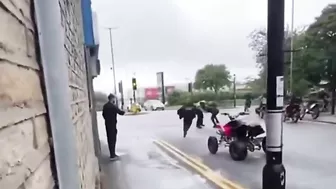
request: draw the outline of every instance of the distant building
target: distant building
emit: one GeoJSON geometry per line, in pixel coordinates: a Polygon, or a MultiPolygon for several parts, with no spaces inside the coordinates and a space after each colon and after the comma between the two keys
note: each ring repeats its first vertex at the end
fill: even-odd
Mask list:
{"type": "MultiPolygon", "coordinates": [[[[161,96],[162,92],[158,87],[138,87],[138,88],[135,94],[137,102],[142,103],[147,100],[151,100],[156,99],[161,100],[161,96]]],[[[131,97],[133,100],[133,90],[131,89],[127,89],[127,90],[125,93],[125,100],[126,102],[130,101],[131,97]]],[[[166,96],[167,96],[176,90],[175,87],[176,86],[168,85],[170,86],[165,86],[165,92],[166,96]]]]}

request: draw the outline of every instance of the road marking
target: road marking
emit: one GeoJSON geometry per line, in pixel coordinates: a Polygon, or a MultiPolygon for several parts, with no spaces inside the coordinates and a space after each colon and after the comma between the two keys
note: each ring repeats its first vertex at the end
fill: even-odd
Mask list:
{"type": "Polygon", "coordinates": [[[198,160],[196,160],[187,155],[179,150],[177,148],[166,142],[161,140],[155,140],[154,143],[160,147],[164,149],[170,153],[178,159],[186,164],[202,175],[207,179],[222,189],[244,189],[243,187],[229,180],[224,178],[219,174],[215,172],[205,165],[198,160]]]}

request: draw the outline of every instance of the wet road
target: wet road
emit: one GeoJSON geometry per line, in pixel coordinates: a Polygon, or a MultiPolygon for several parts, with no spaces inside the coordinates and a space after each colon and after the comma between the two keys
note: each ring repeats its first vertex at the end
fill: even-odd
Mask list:
{"type": "MultiPolygon", "coordinates": [[[[192,127],[186,139],[182,138],[182,133],[181,122],[178,118],[175,111],[164,111],[160,112],[152,112],[146,115],[132,116],[124,116],[119,119],[119,133],[126,132],[139,132],[147,134],[140,137],[153,138],[158,138],[166,141],[173,145],[185,153],[201,161],[207,166],[223,175],[223,177],[227,178],[244,186],[251,189],[261,189],[261,177],[262,169],[265,163],[265,154],[261,151],[250,153],[246,160],[241,162],[236,162],[231,159],[227,148],[220,148],[216,155],[212,155],[208,152],[207,145],[207,140],[208,136],[216,134],[210,123],[209,115],[205,114],[205,121],[206,127],[200,130],[192,127]],[[128,125],[134,125],[136,129],[131,131],[127,129],[128,125]]],[[[313,123],[305,121],[296,124],[284,123],[284,162],[287,172],[287,188],[292,189],[326,189],[335,188],[334,183],[336,179],[336,152],[335,148],[336,138],[336,126],[329,124],[313,123]]],[[[252,115],[244,119],[264,124],[263,121],[252,115]]],[[[227,117],[221,116],[219,118],[222,123],[227,121],[227,117]]],[[[237,110],[226,110],[230,112],[237,112],[237,110]]]]}

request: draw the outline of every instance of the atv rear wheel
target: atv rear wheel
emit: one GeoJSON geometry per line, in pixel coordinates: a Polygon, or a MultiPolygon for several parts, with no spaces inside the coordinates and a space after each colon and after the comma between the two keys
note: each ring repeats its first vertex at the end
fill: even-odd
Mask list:
{"type": "Polygon", "coordinates": [[[216,137],[212,136],[211,135],[208,139],[208,149],[211,154],[216,154],[218,150],[219,145],[218,140],[216,137]]]}
{"type": "Polygon", "coordinates": [[[246,142],[241,140],[234,140],[236,141],[232,141],[229,146],[229,151],[231,158],[235,161],[241,161],[245,160],[248,154],[248,150],[246,142]]]}

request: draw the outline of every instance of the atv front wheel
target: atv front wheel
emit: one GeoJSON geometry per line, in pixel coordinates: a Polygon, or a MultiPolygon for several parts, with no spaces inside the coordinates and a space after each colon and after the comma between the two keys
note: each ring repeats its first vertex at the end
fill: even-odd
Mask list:
{"type": "Polygon", "coordinates": [[[208,149],[211,154],[216,154],[218,150],[219,145],[218,140],[216,137],[212,136],[211,135],[208,139],[208,149]]]}
{"type": "Polygon", "coordinates": [[[311,115],[313,119],[317,119],[319,117],[320,113],[320,111],[318,107],[317,106],[313,108],[311,115]]]}
{"type": "Polygon", "coordinates": [[[232,141],[229,146],[229,151],[231,158],[235,161],[241,161],[245,160],[248,154],[248,150],[246,142],[241,140],[234,140],[236,141],[232,141]]]}

